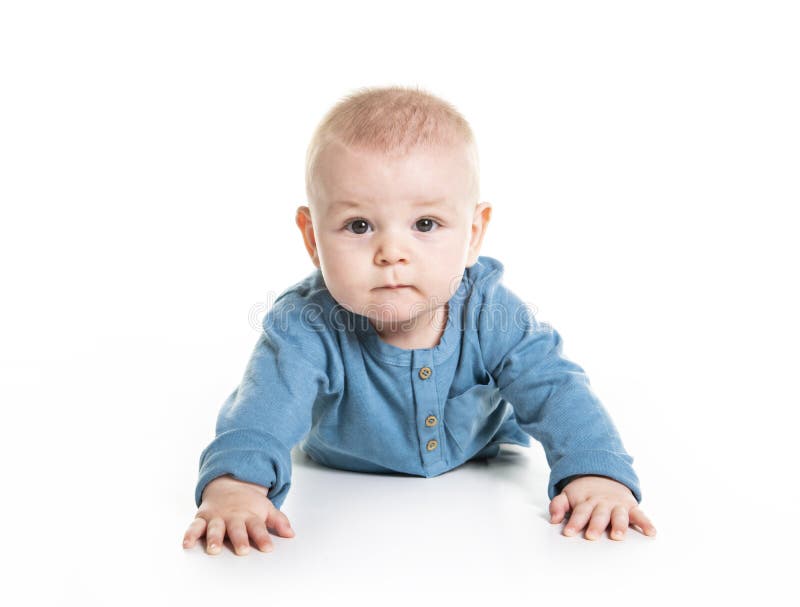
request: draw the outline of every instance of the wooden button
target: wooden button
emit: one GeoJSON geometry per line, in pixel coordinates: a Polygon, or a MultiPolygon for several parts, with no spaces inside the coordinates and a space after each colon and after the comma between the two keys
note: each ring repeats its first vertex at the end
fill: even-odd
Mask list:
{"type": "Polygon", "coordinates": [[[438,441],[434,439],[428,441],[426,447],[428,451],[431,451],[437,448],[438,444],[438,441]]]}
{"type": "Polygon", "coordinates": [[[431,375],[432,374],[432,370],[428,367],[422,367],[419,372],[419,377],[424,380],[428,379],[431,375]]]}
{"type": "Polygon", "coordinates": [[[436,417],[432,415],[426,418],[425,422],[426,426],[431,427],[435,426],[436,425],[438,421],[436,417]]]}

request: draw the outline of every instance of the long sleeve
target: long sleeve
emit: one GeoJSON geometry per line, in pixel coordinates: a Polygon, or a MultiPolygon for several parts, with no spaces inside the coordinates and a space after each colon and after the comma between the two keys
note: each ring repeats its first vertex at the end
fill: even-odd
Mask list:
{"type": "Polygon", "coordinates": [[[309,306],[303,306],[302,300],[292,294],[278,298],[263,320],[261,334],[255,346],[240,384],[225,401],[218,415],[215,438],[201,454],[199,476],[195,494],[195,502],[200,505],[204,488],[212,479],[230,473],[234,478],[268,487],[268,497],[279,509],[289,492],[291,476],[291,449],[308,431],[311,425],[312,409],[321,391],[327,389],[328,381],[322,331],[309,320],[309,306]]]}
{"type": "Polygon", "coordinates": [[[485,287],[484,308],[479,317],[479,329],[483,342],[484,360],[502,395],[513,407],[517,421],[521,428],[542,444],[551,471],[548,488],[548,496],[553,499],[568,478],[580,475],[597,475],[609,477],[627,486],[640,503],[642,498],[638,478],[632,466],[633,459],[625,450],[612,420],[592,390],[588,378],[580,366],[562,356],[562,340],[558,332],[547,324],[538,322],[532,312],[519,298],[499,281],[485,287]]]}

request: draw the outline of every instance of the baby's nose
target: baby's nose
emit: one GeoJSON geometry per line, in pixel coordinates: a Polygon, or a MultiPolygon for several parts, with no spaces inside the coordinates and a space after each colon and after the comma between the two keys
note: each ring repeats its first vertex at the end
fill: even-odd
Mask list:
{"type": "Polygon", "coordinates": [[[386,233],[380,240],[375,258],[377,264],[382,265],[401,263],[407,263],[409,257],[408,252],[405,246],[397,235],[386,233]]]}

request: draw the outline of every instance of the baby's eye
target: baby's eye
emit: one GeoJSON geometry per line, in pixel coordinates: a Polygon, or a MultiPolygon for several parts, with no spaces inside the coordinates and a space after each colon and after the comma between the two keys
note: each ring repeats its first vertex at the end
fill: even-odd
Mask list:
{"type": "Polygon", "coordinates": [[[437,221],[431,218],[423,218],[416,222],[417,229],[422,232],[428,232],[432,230],[434,225],[440,225],[437,221]]]}
{"type": "Polygon", "coordinates": [[[367,221],[362,219],[356,219],[348,222],[344,227],[355,234],[364,234],[366,231],[369,225],[367,221]],[[353,229],[349,229],[349,226],[353,226],[353,229]]]}

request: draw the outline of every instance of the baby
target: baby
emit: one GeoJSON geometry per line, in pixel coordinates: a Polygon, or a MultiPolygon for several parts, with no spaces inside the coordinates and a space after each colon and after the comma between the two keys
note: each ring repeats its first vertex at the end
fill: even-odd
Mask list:
{"type": "Polygon", "coordinates": [[[498,455],[501,443],[529,446],[531,436],[542,443],[551,470],[548,489],[551,524],[561,523],[570,512],[563,534],[572,536],[586,527],[585,538],[599,538],[610,524],[610,539],[622,540],[631,523],[652,537],[656,530],[638,505],[641,501],[639,481],[612,421],[592,390],[582,368],[561,355],[562,341],[556,330],[536,320],[526,305],[502,283],[503,264],[479,253],[491,214],[491,204],[479,201],[478,153],[470,125],[450,104],[418,88],[392,87],[360,90],[336,104],[318,125],[305,160],[308,205],[297,208],[296,221],[316,271],[281,293],[263,319],[261,333],[243,377],[220,411],[214,439],[202,453],[195,499],[199,508],[183,539],[187,549],[205,534],[208,554],[220,553],[226,533],[237,555],[248,554],[251,540],[262,552],[273,549],[269,531],[286,538],[295,536],[288,519],[280,510],[292,481],[290,451],[295,444],[319,464],[353,471],[438,476],[470,460],[498,455]]]}

